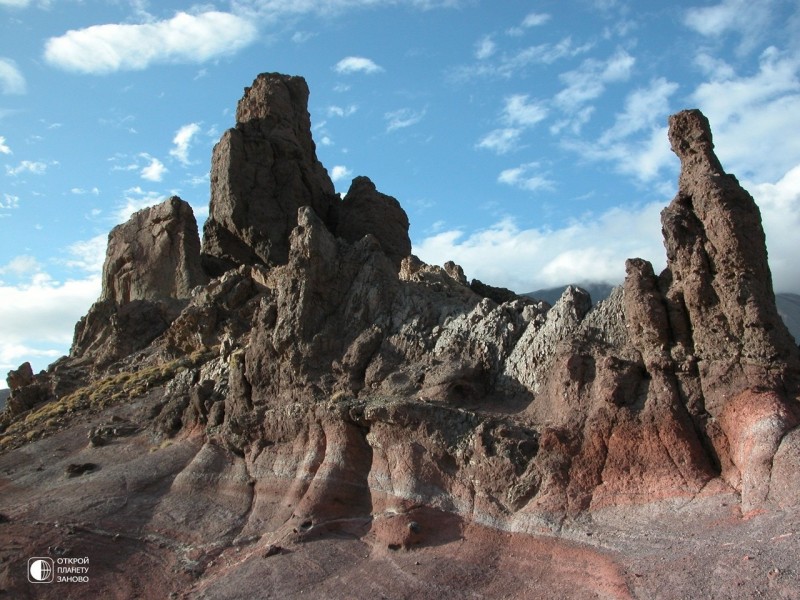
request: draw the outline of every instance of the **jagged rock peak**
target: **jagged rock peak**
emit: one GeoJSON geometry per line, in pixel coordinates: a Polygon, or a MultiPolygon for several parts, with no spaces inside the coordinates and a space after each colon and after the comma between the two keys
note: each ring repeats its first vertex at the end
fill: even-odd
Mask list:
{"type": "Polygon", "coordinates": [[[267,124],[274,126],[281,123],[302,128],[310,129],[310,119],[307,109],[309,94],[309,89],[304,77],[284,75],[277,73],[263,73],[258,75],[251,86],[245,88],[243,96],[238,102],[236,114],[236,125],[240,128],[252,122],[257,121],[262,125],[267,124]]]}
{"type": "Polygon", "coordinates": [[[200,243],[196,220],[189,204],[178,197],[174,196],[161,203],[135,212],[126,223],[117,226],[110,232],[106,257],[103,269],[101,300],[110,300],[119,306],[137,300],[187,299],[193,288],[208,281],[201,268],[199,257],[200,243]]]}
{"type": "Polygon", "coordinates": [[[258,76],[238,104],[236,127],[225,132],[213,151],[211,171],[211,194],[209,216],[204,227],[203,242],[203,264],[208,273],[215,276],[242,264],[284,264],[288,261],[289,235],[297,223],[297,211],[302,206],[310,206],[330,229],[334,229],[338,199],[328,173],[317,158],[307,107],[309,92],[304,78],[269,73],[258,76]]]}
{"type": "Polygon", "coordinates": [[[354,179],[341,205],[336,235],[352,243],[361,239],[364,235],[371,234],[377,238],[386,254],[399,270],[401,261],[411,254],[411,242],[408,234],[409,228],[409,219],[397,199],[377,191],[375,184],[368,177],[359,176],[354,179]]]}
{"type": "Polygon", "coordinates": [[[684,175],[698,176],[702,173],[709,175],[719,175],[724,174],[721,164],[714,152],[714,145],[709,121],[699,109],[688,109],[675,114],[669,117],[669,138],[672,149],[681,161],[681,183],[684,179],[684,175]]]}

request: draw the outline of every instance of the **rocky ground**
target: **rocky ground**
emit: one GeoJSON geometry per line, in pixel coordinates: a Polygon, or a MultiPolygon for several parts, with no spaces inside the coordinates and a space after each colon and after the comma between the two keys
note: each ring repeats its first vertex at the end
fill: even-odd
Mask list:
{"type": "Polygon", "coordinates": [[[210,213],[201,242],[190,206],[178,197],[139,212],[110,233],[101,296],[77,325],[71,353],[36,375],[27,363],[8,374],[10,395],[0,420],[0,588],[8,597],[363,598],[798,598],[800,497],[800,352],[777,312],[758,206],[714,155],[710,124],[698,110],[684,111],[670,117],[669,140],[682,165],[678,194],[661,215],[668,267],[659,275],[642,259],[627,260],[625,283],[596,305],[585,290],[569,286],[553,305],[468,279],[459,265],[428,266],[411,254],[407,216],[398,202],[358,176],[344,199],[339,198],[315,153],[307,109],[308,89],[303,78],[263,73],[243,94],[234,128],[224,133],[212,156],[210,213]],[[35,556],[50,559],[56,568],[83,560],[87,581],[30,583],[27,560],[35,556]]]}
{"type": "Polygon", "coordinates": [[[280,513],[292,517],[291,477],[254,478],[231,467],[235,459],[209,444],[198,430],[171,438],[153,433],[149,416],[161,400],[164,390],[158,387],[145,397],[72,419],[69,427],[0,456],[0,496],[2,500],[0,587],[11,598],[152,598],[156,597],[209,598],[293,597],[339,598],[799,598],[800,512],[796,506],[742,513],[739,494],[716,481],[693,497],[628,504],[561,518],[489,518],[485,515],[457,515],[422,505],[373,511],[373,506],[350,517],[330,519],[277,531],[263,525],[280,513]],[[40,556],[90,557],[89,583],[32,586],[26,579],[26,558],[40,556]],[[73,475],[76,465],[89,468],[81,475],[73,475]],[[408,536],[412,522],[417,524],[417,534],[408,536]]]}
{"type": "Polygon", "coordinates": [[[692,498],[638,504],[596,511],[557,521],[488,523],[418,506],[403,514],[380,513],[368,515],[334,531],[325,531],[326,523],[276,537],[270,532],[246,532],[252,516],[247,479],[213,483],[215,492],[201,497],[190,483],[205,447],[199,434],[160,443],[146,428],[150,397],[94,416],[68,429],[0,457],[0,487],[3,521],[0,525],[0,587],[8,598],[254,598],[520,598],[800,598],[800,511],[795,507],[742,514],[737,493],[709,489],[692,498]],[[26,574],[28,556],[89,557],[89,583],[29,584],[26,574]],[[88,444],[89,431],[106,423],[131,425],[142,430],[95,448],[88,444]],[[404,547],[403,532],[412,521],[420,528],[416,539],[404,547]],[[95,467],[82,475],[69,476],[69,466],[91,463],[95,467]],[[212,518],[195,520],[194,515],[210,514],[212,518]]]}

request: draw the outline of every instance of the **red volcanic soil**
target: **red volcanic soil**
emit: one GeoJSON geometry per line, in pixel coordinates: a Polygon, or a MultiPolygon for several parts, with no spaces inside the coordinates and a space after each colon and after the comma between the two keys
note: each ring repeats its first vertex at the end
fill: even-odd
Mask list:
{"type": "MultiPolygon", "coordinates": [[[[94,449],[85,442],[90,428],[111,418],[106,414],[0,456],[0,597],[17,598],[365,598],[477,598],[800,598],[797,557],[800,553],[800,512],[796,508],[740,514],[738,496],[715,482],[693,499],[668,500],[585,512],[574,519],[549,521],[538,518],[483,522],[480,515],[458,515],[422,506],[410,506],[400,514],[390,511],[327,522],[255,531],[251,503],[243,501],[252,482],[239,483],[234,473],[206,499],[181,482],[191,474],[204,444],[193,436],[157,445],[148,433],[139,433],[94,449]],[[89,558],[87,583],[32,584],[27,580],[27,559],[36,556],[89,558]],[[81,475],[68,476],[69,465],[95,465],[81,475]]],[[[116,416],[132,423],[142,414],[143,400],[113,411],[116,416]]]]}

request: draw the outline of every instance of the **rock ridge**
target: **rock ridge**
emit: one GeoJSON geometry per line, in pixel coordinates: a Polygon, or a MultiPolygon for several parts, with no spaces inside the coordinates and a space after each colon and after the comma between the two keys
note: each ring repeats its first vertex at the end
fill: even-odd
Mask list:
{"type": "Polygon", "coordinates": [[[236,127],[224,133],[212,157],[211,209],[201,248],[189,206],[175,198],[137,215],[110,235],[102,297],[78,325],[72,354],[38,376],[20,368],[3,422],[3,448],[52,433],[42,424],[81,402],[112,403],[129,393],[147,408],[141,425],[150,435],[175,443],[183,465],[146,526],[196,544],[260,543],[266,556],[276,556],[285,545],[339,536],[371,541],[394,552],[460,538],[459,532],[477,523],[502,531],[560,531],[563,524],[648,506],[675,506],[713,497],[736,500],[738,514],[798,507],[800,356],[777,312],[758,206],[715,156],[709,121],[696,109],[670,117],[669,140],[682,165],[677,196],[661,214],[668,267],[658,275],[645,259],[627,260],[625,282],[594,306],[588,292],[570,285],[553,306],[469,279],[458,264],[427,265],[411,253],[407,217],[396,199],[379,192],[367,177],[357,177],[342,200],[315,155],[307,108],[308,88],[302,78],[262,73],[239,102],[236,127]],[[147,235],[164,241],[139,249],[147,235]]]}

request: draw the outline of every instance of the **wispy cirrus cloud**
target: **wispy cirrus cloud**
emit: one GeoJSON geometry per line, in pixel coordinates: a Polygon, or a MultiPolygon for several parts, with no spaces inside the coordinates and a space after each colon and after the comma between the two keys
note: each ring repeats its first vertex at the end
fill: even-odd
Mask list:
{"type": "Polygon", "coordinates": [[[238,11],[244,14],[255,16],[271,22],[278,21],[288,17],[312,14],[325,17],[336,16],[346,11],[364,8],[374,9],[383,6],[393,6],[402,5],[421,10],[429,10],[447,8],[455,8],[464,4],[464,0],[238,0],[235,4],[238,11]]]}
{"type": "Polygon", "coordinates": [[[176,133],[173,139],[174,147],[170,150],[169,154],[174,157],[180,162],[185,165],[189,164],[188,154],[193,139],[200,131],[200,125],[197,123],[190,123],[181,127],[176,133]]]}
{"type": "Polygon", "coordinates": [[[384,116],[387,123],[386,129],[387,133],[412,126],[420,122],[425,116],[427,111],[425,109],[417,111],[409,108],[403,108],[393,111],[387,112],[384,116]]]}
{"type": "Polygon", "coordinates": [[[47,62],[64,70],[90,74],[101,74],[127,70],[143,70],[155,64],[184,63],[201,63],[220,56],[232,54],[253,42],[258,30],[252,21],[231,13],[210,11],[197,14],[178,12],[172,19],[135,24],[103,24],[77,30],[71,30],[61,36],[48,39],[45,45],[44,56],[47,62]]]}
{"type": "Polygon", "coordinates": [[[776,14],[775,8],[778,3],[774,0],[762,0],[758,2],[753,2],[749,0],[725,0],[712,6],[693,7],[684,12],[684,23],[690,28],[704,36],[719,39],[730,33],[738,33],[741,37],[739,48],[739,53],[745,53],[753,50],[768,32],[776,14]]]}
{"type": "MultiPolygon", "coordinates": [[[[675,161],[668,142],[666,120],[671,111],[669,99],[678,90],[678,85],[660,76],[647,85],[635,89],[626,96],[623,111],[616,114],[613,125],[607,129],[595,140],[564,139],[561,143],[562,148],[573,151],[584,160],[611,163],[617,172],[634,177],[638,182],[652,184],[668,169],[674,169],[675,161]]],[[[661,184],[662,191],[672,190],[672,184],[665,181],[661,184]]]]}
{"type": "Polygon", "coordinates": [[[537,162],[526,163],[514,168],[503,170],[498,177],[498,182],[524,190],[534,192],[544,190],[554,190],[555,182],[542,173],[541,165],[537,162]]]}
{"type": "Polygon", "coordinates": [[[42,175],[46,172],[49,166],[57,163],[47,163],[39,161],[22,160],[17,166],[13,167],[9,165],[6,165],[6,172],[9,176],[13,176],[15,177],[24,174],[42,175]]]}
{"type": "Polygon", "coordinates": [[[545,119],[548,114],[548,110],[544,102],[533,100],[526,94],[514,94],[504,98],[504,107],[501,114],[500,121],[503,126],[491,131],[480,139],[476,146],[477,148],[490,150],[498,154],[505,154],[518,148],[518,144],[525,130],[534,126],[545,119]]]}
{"type": "Polygon", "coordinates": [[[26,93],[27,89],[27,84],[23,75],[13,60],[6,58],[0,58],[0,90],[3,94],[10,95],[21,95],[26,93]]]}

